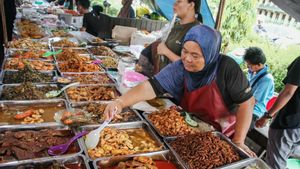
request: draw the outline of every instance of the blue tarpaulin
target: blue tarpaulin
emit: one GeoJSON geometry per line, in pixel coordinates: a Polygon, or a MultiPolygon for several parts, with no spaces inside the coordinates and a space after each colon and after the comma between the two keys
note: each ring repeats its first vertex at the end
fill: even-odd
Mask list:
{"type": "MultiPolygon", "coordinates": [[[[150,8],[155,11],[161,15],[165,17],[169,20],[171,20],[173,16],[173,5],[175,1],[176,0],[143,0],[144,3],[148,4],[150,8]]],[[[208,6],[207,1],[208,0],[201,0],[201,5],[200,12],[203,18],[203,24],[207,25],[213,28],[214,28],[215,24],[212,14],[208,6]]]]}

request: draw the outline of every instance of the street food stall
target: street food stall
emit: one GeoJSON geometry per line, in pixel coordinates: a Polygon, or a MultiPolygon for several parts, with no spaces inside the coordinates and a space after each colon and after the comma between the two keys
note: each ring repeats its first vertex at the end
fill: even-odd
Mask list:
{"type": "Polygon", "coordinates": [[[118,42],[95,37],[85,32],[75,31],[73,27],[59,21],[59,17],[47,16],[50,10],[53,16],[62,11],[57,7],[27,4],[19,8],[19,17],[15,22],[16,39],[7,43],[5,50],[5,59],[1,68],[0,83],[0,168],[70,168],[74,169],[105,168],[115,169],[136,168],[181,169],[214,168],[254,168],[267,169],[268,167],[261,159],[251,158],[242,150],[232,143],[230,139],[221,133],[214,130],[212,126],[204,122],[173,104],[169,99],[160,99],[150,102],[142,102],[128,108],[117,114],[98,136],[98,141],[94,147],[87,145],[88,133],[105,123],[104,111],[107,104],[116,99],[128,90],[120,76],[120,64],[123,63],[122,71],[136,59],[132,53],[119,46],[118,42]]]}

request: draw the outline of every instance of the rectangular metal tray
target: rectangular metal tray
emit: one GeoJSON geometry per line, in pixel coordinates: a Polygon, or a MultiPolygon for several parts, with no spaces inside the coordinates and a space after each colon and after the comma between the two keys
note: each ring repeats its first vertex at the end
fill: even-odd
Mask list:
{"type": "MultiPolygon", "coordinates": [[[[44,72],[51,71],[52,71],[56,69],[56,66],[53,61],[49,60],[38,60],[46,63],[47,63],[53,66],[53,69],[51,70],[37,70],[40,71],[44,72]]],[[[5,68],[6,63],[7,63],[11,60],[15,58],[5,58],[2,65],[2,70],[5,70],[10,71],[8,70],[12,71],[17,70],[19,69],[13,69],[5,68]]],[[[30,61],[28,62],[33,61],[39,61],[36,59],[23,59],[28,61],[30,61]]],[[[30,64],[32,63],[28,63],[30,64]]]]}
{"type": "MultiPolygon", "coordinates": [[[[155,127],[155,126],[148,117],[151,113],[154,113],[152,112],[143,112],[143,114],[142,114],[145,119],[148,123],[157,133],[160,137],[165,138],[173,139],[178,137],[180,136],[168,136],[161,134],[161,133],[158,128],[155,127]]],[[[202,131],[206,132],[204,131],[214,131],[213,126],[210,125],[204,122],[192,115],[191,116],[193,119],[194,120],[197,122],[198,122],[198,127],[197,127],[201,133],[201,131],[202,131]],[[206,125],[211,127],[211,130],[205,129],[206,130],[199,128],[203,125],[206,125]]]]}
{"type": "Polygon", "coordinates": [[[116,58],[109,56],[105,56],[101,57],[97,56],[91,56],[96,60],[102,60],[107,58],[111,58],[116,61],[117,65],[117,67],[113,68],[115,67],[108,67],[106,66],[102,63],[98,64],[100,65],[106,70],[110,70],[117,71],[118,69],[118,60],[116,58]]]}
{"type": "MultiPolygon", "coordinates": [[[[113,121],[110,122],[111,124],[124,123],[138,122],[142,122],[143,120],[143,119],[139,113],[135,110],[127,108],[124,108],[121,114],[127,111],[133,112],[135,115],[135,119],[137,120],[132,121],[128,121],[118,122],[114,123],[113,121]]],[[[69,106],[73,108],[77,108],[81,109],[81,107],[85,106],[92,103],[97,104],[107,104],[111,102],[112,101],[94,101],[94,102],[78,103],[69,104],[71,105],[69,106]]]]}
{"type": "MultiPolygon", "coordinates": [[[[102,55],[97,55],[92,52],[91,48],[97,48],[100,46],[93,46],[88,48],[87,48],[90,53],[94,58],[98,58],[111,57],[116,59],[119,58],[117,54],[112,50],[112,51],[115,55],[116,56],[102,55]]],[[[102,46],[106,46],[104,45],[99,45],[102,46]]]]}
{"type": "Polygon", "coordinates": [[[53,48],[56,47],[61,48],[57,46],[53,46],[53,43],[57,42],[61,40],[66,39],[71,42],[75,43],[77,46],[77,48],[80,42],[75,38],[74,37],[70,38],[66,37],[68,38],[59,37],[55,37],[53,38],[49,38],[49,45],[50,43],[53,48]]]}
{"type": "MultiPolygon", "coordinates": [[[[17,131],[32,130],[36,130],[36,131],[44,129],[48,129],[63,130],[68,130],[72,131],[72,133],[76,134],[74,130],[71,130],[67,127],[60,126],[56,125],[52,124],[54,125],[42,126],[41,126],[34,128],[33,128],[30,126],[23,126],[19,128],[15,128],[14,126],[10,126],[5,128],[0,128],[0,133],[2,133],[6,131],[17,131]]],[[[50,156],[37,158],[24,160],[13,160],[0,163],[0,167],[4,167],[13,162],[19,162],[23,163],[35,161],[42,160],[50,160],[59,157],[68,157],[72,155],[78,155],[82,153],[82,150],[78,141],[75,141],[73,144],[75,143],[76,148],[77,146],[78,152],[70,154],[66,154],[57,156],[50,156]]]]}
{"type": "MultiPolygon", "coordinates": [[[[147,131],[147,132],[156,142],[158,146],[162,146],[162,150],[158,151],[153,151],[155,152],[159,152],[163,150],[167,150],[167,149],[164,144],[155,134],[148,124],[144,122],[135,122],[133,123],[124,123],[114,124],[110,124],[106,127],[110,127],[120,129],[129,129],[138,128],[142,128],[147,131]]],[[[93,159],[89,156],[87,148],[84,141],[84,138],[80,138],[79,141],[81,148],[84,152],[89,160],[93,161],[98,159],[93,159]]],[[[91,130],[95,129],[100,126],[98,125],[92,125],[88,126],[83,126],[79,128],[78,127],[78,131],[91,130]]],[[[112,157],[104,157],[102,158],[97,158],[101,160],[104,159],[108,159],[112,157]]],[[[139,153],[135,155],[138,155],[143,153],[139,153]]]]}
{"type": "MultiPolygon", "coordinates": [[[[4,88],[9,87],[7,88],[11,87],[20,86],[20,84],[2,84],[4,85],[0,85],[0,99],[2,96],[4,88]]],[[[57,90],[62,89],[56,84],[35,84],[37,88],[41,88],[47,86],[56,87],[59,89],[57,90]]],[[[65,99],[66,97],[64,91],[61,95],[63,96],[61,97],[52,98],[44,99],[37,99],[40,100],[46,100],[61,99],[65,99]]],[[[9,100],[12,101],[21,101],[19,100],[9,100]]],[[[2,101],[4,101],[3,99],[2,101]]]]}
{"type": "Polygon", "coordinates": [[[36,167],[39,168],[44,168],[50,165],[54,162],[56,162],[59,164],[74,164],[76,165],[81,164],[82,169],[90,169],[90,167],[88,163],[88,161],[84,155],[78,154],[78,155],[62,157],[56,157],[49,159],[45,159],[39,160],[41,159],[31,161],[19,162],[19,161],[8,163],[4,166],[0,167],[0,169],[14,169],[25,168],[27,169],[36,167]]]}
{"type": "MultiPolygon", "coordinates": [[[[58,106],[62,105],[61,106],[61,110],[70,108],[69,107],[69,106],[66,101],[66,100],[61,99],[58,99],[54,100],[48,100],[28,101],[0,101],[0,110],[2,107],[6,107],[15,110],[13,111],[18,111],[26,109],[33,108],[31,107],[41,108],[44,106],[55,106],[58,110],[58,106]]],[[[41,126],[45,126],[53,124],[54,125],[59,125],[59,123],[56,123],[54,119],[51,121],[41,123],[27,124],[23,124],[16,122],[8,122],[8,119],[3,117],[5,116],[3,115],[1,115],[0,128],[4,128],[12,126],[12,125],[16,127],[14,128],[18,128],[21,127],[25,125],[27,126],[31,126],[32,128],[41,126]]],[[[52,113],[54,118],[54,116],[55,112],[46,112],[45,110],[44,114],[48,114],[52,113]]]]}
{"type": "MultiPolygon", "coordinates": [[[[40,49],[42,50],[33,50],[25,49],[21,50],[9,49],[8,52],[7,57],[10,58],[16,58],[12,56],[15,52],[20,51],[24,52],[37,51],[45,51],[45,53],[51,50],[40,49]]],[[[52,56],[50,57],[45,58],[41,57],[37,59],[31,59],[33,60],[37,60],[50,61],[54,61],[54,59],[52,56]]]]}
{"type": "MultiPolygon", "coordinates": [[[[76,87],[98,87],[96,86],[103,87],[113,87],[115,90],[115,94],[116,98],[115,98],[116,100],[117,96],[121,96],[120,92],[117,89],[115,85],[79,85],[77,86],[73,86],[76,87]]],[[[92,101],[79,101],[81,102],[71,100],[68,95],[67,92],[67,90],[64,91],[65,95],[66,98],[69,103],[69,104],[78,103],[88,103],[92,101]]],[[[94,101],[113,101],[111,100],[91,100],[94,101]]]]}
{"type": "Polygon", "coordinates": [[[56,62],[56,64],[55,64],[59,73],[61,74],[66,73],[105,73],[105,68],[104,70],[101,66],[97,65],[99,66],[99,70],[94,72],[65,72],[61,71],[59,64],[60,63],[64,63],[62,62],[56,62]]]}
{"type": "MultiPolygon", "coordinates": [[[[39,71],[43,74],[50,75],[52,76],[52,81],[50,82],[36,82],[34,83],[48,84],[55,83],[55,78],[59,77],[58,76],[57,71],[53,70],[55,71],[39,71]]],[[[18,72],[18,70],[12,71],[13,70],[8,71],[10,70],[5,70],[1,72],[0,79],[0,84],[21,84],[19,83],[5,83],[4,80],[6,74],[9,74],[6,76],[9,76],[14,73],[18,72]]]]}
{"type": "Polygon", "coordinates": [[[176,159],[176,158],[171,151],[167,150],[163,150],[165,151],[158,152],[154,152],[139,154],[128,155],[126,156],[112,157],[108,159],[98,159],[94,161],[93,160],[93,165],[94,169],[101,169],[110,168],[116,166],[119,162],[123,161],[132,160],[134,156],[135,157],[140,156],[144,156],[152,158],[154,160],[167,160],[171,162],[175,165],[177,169],[185,169],[176,159]]]}
{"type": "Polygon", "coordinates": [[[83,53],[78,53],[79,55],[83,55],[81,54],[85,55],[89,55],[90,54],[88,50],[86,49],[88,48],[83,47],[69,48],[63,48],[57,47],[53,47],[53,50],[56,51],[60,49],[64,50],[65,49],[71,49],[76,51],[77,50],[83,50],[87,52],[83,53]]]}
{"type": "MultiPolygon", "coordinates": [[[[71,76],[74,75],[106,75],[109,79],[109,83],[103,83],[103,85],[108,85],[115,86],[117,82],[108,74],[106,73],[102,73],[85,72],[81,73],[61,73],[61,76],[64,77],[70,77],[68,78],[73,79],[71,76]]],[[[102,85],[102,83],[92,84],[80,82],[81,84],[94,85],[102,85]]],[[[73,80],[72,83],[74,82],[78,82],[73,80]]]]}
{"type": "Polygon", "coordinates": [[[262,159],[258,158],[248,158],[250,159],[246,159],[231,165],[226,167],[223,167],[223,169],[233,169],[231,168],[238,169],[244,169],[249,166],[254,166],[258,169],[271,169],[262,159]]]}
{"type": "MultiPolygon", "coordinates": [[[[249,158],[250,158],[248,154],[246,153],[241,149],[234,144],[231,140],[221,133],[217,131],[213,131],[215,132],[211,132],[216,136],[220,138],[220,139],[225,141],[233,147],[235,151],[239,154],[242,160],[249,158]]],[[[178,161],[180,161],[186,169],[189,169],[188,165],[173,148],[169,143],[177,138],[164,138],[164,141],[168,147],[174,154],[178,161]]],[[[218,169],[223,169],[225,167],[233,168],[231,166],[240,162],[241,160],[239,161],[224,165],[225,166],[218,167],[218,169]]]]}

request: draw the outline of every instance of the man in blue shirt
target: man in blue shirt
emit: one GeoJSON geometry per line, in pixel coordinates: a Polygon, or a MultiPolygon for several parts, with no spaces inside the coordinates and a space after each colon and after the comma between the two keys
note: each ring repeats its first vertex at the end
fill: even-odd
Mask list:
{"type": "Polygon", "coordinates": [[[257,120],[262,117],[267,110],[266,111],[266,106],[268,102],[272,97],[274,93],[274,81],[273,76],[269,73],[268,72],[269,67],[265,64],[266,62],[266,58],[263,52],[260,48],[255,47],[251,47],[247,49],[244,56],[244,59],[247,65],[248,69],[248,79],[250,83],[253,93],[256,103],[255,101],[254,111],[251,128],[253,128],[256,121],[257,120]]]}

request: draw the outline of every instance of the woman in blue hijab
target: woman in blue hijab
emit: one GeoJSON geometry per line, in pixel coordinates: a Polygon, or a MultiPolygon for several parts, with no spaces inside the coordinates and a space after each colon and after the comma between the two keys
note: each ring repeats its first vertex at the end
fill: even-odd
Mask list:
{"type": "Polygon", "coordinates": [[[244,143],[245,138],[251,122],[254,100],[249,83],[239,66],[235,61],[228,57],[220,54],[221,36],[219,32],[204,25],[197,25],[190,29],[186,35],[184,41],[181,55],[181,59],[169,65],[156,75],[140,85],[132,89],[115,101],[108,105],[105,111],[109,116],[108,117],[112,118],[114,109],[117,108],[119,113],[125,107],[136,103],[140,101],[149,100],[162,95],[168,93],[174,97],[176,104],[181,106],[185,110],[194,114],[202,120],[212,125],[218,130],[229,137],[232,137],[232,141],[251,155],[256,156],[244,143]]]}

